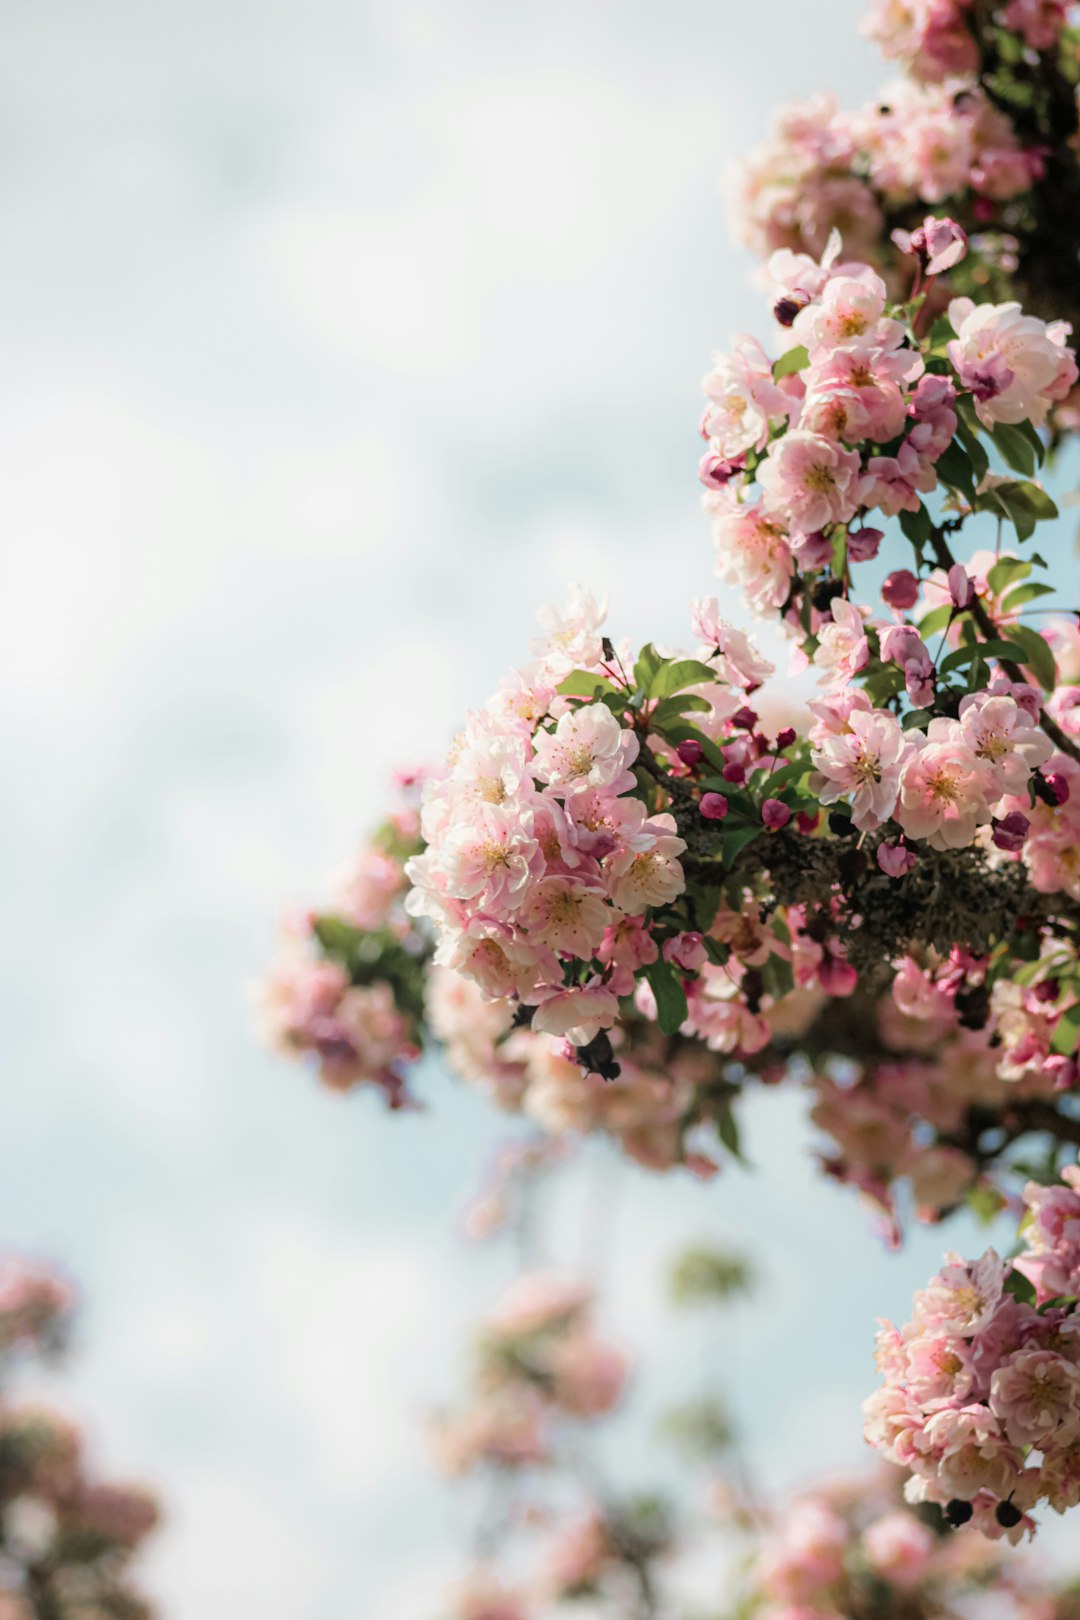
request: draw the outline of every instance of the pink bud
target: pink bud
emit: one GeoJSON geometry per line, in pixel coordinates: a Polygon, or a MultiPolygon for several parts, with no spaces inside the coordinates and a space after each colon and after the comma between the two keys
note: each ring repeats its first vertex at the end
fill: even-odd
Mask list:
{"type": "Polygon", "coordinates": [[[1030,826],[1030,818],[1015,810],[999,820],[995,819],[992,824],[991,838],[996,847],[1006,852],[1015,853],[1022,848],[1030,826]]]}
{"type": "Polygon", "coordinates": [[[1060,993],[1060,982],[1055,978],[1051,977],[1041,981],[1033,987],[1032,994],[1035,1000],[1040,1003],[1049,1003],[1057,1000],[1060,993]]]}
{"type": "Polygon", "coordinates": [[[722,489],[736,473],[742,470],[741,463],[727,460],[709,451],[699,461],[699,479],[707,488],[722,489]]]}
{"type": "Polygon", "coordinates": [[[773,798],[764,800],[761,810],[761,818],[764,825],[772,830],[778,830],[786,826],[791,818],[792,813],[789,807],[780,800],[773,798]]]}
{"type": "Polygon", "coordinates": [[[858,530],[849,532],[847,546],[849,558],[855,562],[871,560],[877,555],[885,532],[874,527],[864,526],[858,530]]]}
{"type": "Polygon", "coordinates": [[[687,931],[666,941],[663,947],[663,959],[688,972],[698,971],[708,958],[701,932],[687,931]]]}
{"type": "Polygon", "coordinates": [[[1032,778],[1032,785],[1037,796],[1050,806],[1059,806],[1065,804],[1070,799],[1070,789],[1068,781],[1061,773],[1036,771],[1032,778]]]}
{"type": "Polygon", "coordinates": [[[899,228],[892,233],[892,239],[902,253],[916,257],[922,270],[933,277],[958,263],[966,256],[968,239],[962,228],[953,219],[927,216],[923,224],[911,233],[899,228]]]}
{"type": "Polygon", "coordinates": [[[726,781],[734,785],[740,785],[744,783],[746,778],[746,769],[742,763],[735,761],[730,761],[724,765],[721,774],[726,781]]]}
{"type": "Polygon", "coordinates": [[[910,570],[902,569],[890,573],[883,583],[881,593],[884,600],[891,607],[899,611],[905,611],[914,606],[918,599],[919,587],[917,578],[910,570]]]}
{"type": "Polygon", "coordinates": [[[888,876],[898,878],[910,872],[917,863],[917,853],[903,843],[891,844],[882,842],[877,848],[877,859],[880,869],[888,876]]]}
{"type": "Polygon", "coordinates": [[[793,289],[790,293],[780,298],[774,305],[774,317],[783,328],[790,328],[803,308],[807,307],[811,301],[810,296],[800,289],[793,289]]]}
{"type": "Polygon", "coordinates": [[[820,823],[820,814],[816,812],[812,814],[801,810],[796,816],[796,825],[799,831],[808,835],[814,832],[820,823]]]}
{"type": "Polygon", "coordinates": [[[742,706],[732,717],[732,723],[735,727],[746,730],[753,730],[759,718],[756,712],[748,706],[742,706]]]}
{"type": "Polygon", "coordinates": [[[721,794],[714,792],[708,792],[702,795],[699,804],[699,813],[705,819],[717,821],[724,819],[728,813],[728,802],[721,794]]]}
{"type": "Polygon", "coordinates": [[[957,609],[967,609],[975,598],[974,585],[963,564],[955,563],[948,571],[948,583],[951,600],[957,609]]]}
{"type": "Polygon", "coordinates": [[[688,739],[679,743],[676,751],[681,762],[688,767],[693,767],[699,764],[704,755],[704,750],[700,742],[692,739],[688,739]]]}
{"type": "Polygon", "coordinates": [[[779,732],[776,739],[776,746],[777,750],[782,750],[789,747],[796,741],[797,733],[793,727],[787,727],[779,732]]]}

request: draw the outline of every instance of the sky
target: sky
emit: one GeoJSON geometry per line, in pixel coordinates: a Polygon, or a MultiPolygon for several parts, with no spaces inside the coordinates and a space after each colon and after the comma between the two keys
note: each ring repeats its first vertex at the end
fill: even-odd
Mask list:
{"type": "MultiPolygon", "coordinates": [[[[0,1239],[64,1263],[85,1291],[76,1355],[56,1390],[86,1422],[101,1467],[158,1483],[169,1515],[145,1566],[166,1620],[439,1620],[440,1591],[460,1567],[461,1514],[427,1467],[418,1420],[454,1390],[467,1324],[509,1274],[504,1254],[462,1250],[456,1219],[501,1129],[482,1104],[433,1068],[424,1073],[425,1115],[391,1119],[369,1097],[335,1100],[255,1044],[249,1000],[284,906],[317,900],[380,809],[392,765],[438,756],[463,713],[526,656],[535,609],[576,579],[611,594],[613,635],[686,640],[688,601],[715,588],[695,475],[700,381],[712,349],[764,319],[747,257],[731,244],[722,199],[725,173],[786,99],[828,86],[857,101],[880,76],[851,1],[739,4],[484,0],[190,0],[181,8],[139,0],[6,0],[0,79],[0,206],[7,242],[0,333],[4,629],[0,657],[3,1106],[0,1239]]],[[[657,1269],[686,1239],[719,1234],[753,1248],[769,1293],[724,1355],[724,1376],[763,1477],[782,1486],[861,1457],[856,1403],[871,1385],[872,1318],[902,1311],[943,1247],[934,1231],[885,1258],[855,1202],[815,1178],[798,1103],[762,1097],[747,1112],[753,1174],[729,1170],[711,1187],[630,1173],[621,1178],[605,1307],[609,1321],[647,1360],[637,1383],[646,1410],[677,1390],[686,1348],[663,1310],[657,1269]]],[[[562,1260],[576,1262],[586,1224],[595,1157],[566,1183],[554,1229],[562,1260]]],[[[646,1427],[623,1424],[608,1443],[627,1478],[664,1469],[646,1427]]]]}

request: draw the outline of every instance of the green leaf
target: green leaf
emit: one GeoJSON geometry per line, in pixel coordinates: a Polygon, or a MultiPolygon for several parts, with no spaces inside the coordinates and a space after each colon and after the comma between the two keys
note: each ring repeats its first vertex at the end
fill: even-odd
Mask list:
{"type": "Polygon", "coordinates": [[[637,684],[647,696],[651,694],[652,681],[664,661],[649,642],[641,651],[634,667],[634,676],[637,684]]]}
{"type": "Polygon", "coordinates": [[[1012,641],[998,640],[991,640],[959,648],[945,657],[939,666],[938,675],[943,676],[951,671],[966,668],[977,658],[1018,660],[1022,658],[1023,649],[1012,641]]]}
{"type": "Polygon", "coordinates": [[[847,564],[847,528],[843,525],[837,525],[832,536],[832,542],[831,571],[835,579],[842,580],[845,576],[847,564]]]}
{"type": "Polygon", "coordinates": [[[902,721],[902,727],[904,731],[920,728],[926,724],[932,716],[932,711],[925,708],[920,708],[905,714],[902,721]]]}
{"type": "Polygon", "coordinates": [[[974,426],[965,418],[963,414],[959,414],[961,401],[957,400],[958,416],[957,436],[970,458],[976,479],[980,481],[989,469],[989,457],[978,435],[978,420],[972,415],[974,426]]]}
{"type": "Polygon", "coordinates": [[[721,845],[724,867],[731,868],[742,851],[764,831],[762,825],[745,825],[731,828],[723,834],[721,845]]]}
{"type": "Polygon", "coordinates": [[[1029,442],[1034,452],[1037,466],[1042,466],[1045,460],[1046,452],[1046,446],[1038,431],[1030,421],[1026,419],[1017,425],[1015,430],[1021,433],[1029,442]]]}
{"type": "Polygon", "coordinates": [[[1006,557],[997,562],[990,570],[987,577],[990,588],[994,595],[998,595],[1013,581],[1026,578],[1032,571],[1032,562],[1016,557],[1006,557]]]}
{"type": "Polygon", "coordinates": [[[739,1128],[730,1103],[726,1098],[717,1109],[716,1118],[717,1131],[721,1141],[731,1154],[740,1162],[745,1163],[741,1148],[739,1128]]]}
{"type": "Polygon", "coordinates": [[[1036,1291],[1032,1283],[1017,1270],[1011,1269],[1004,1283],[1004,1291],[1009,1294],[1020,1303],[1034,1305],[1037,1298],[1036,1291]]]}
{"type": "Polygon", "coordinates": [[[991,439],[1002,458],[1010,468],[1030,478],[1036,472],[1037,462],[1035,450],[1026,436],[1017,428],[1005,423],[997,423],[990,431],[991,439]]]}
{"type": "Polygon", "coordinates": [[[1014,613],[1026,603],[1047,595],[1055,594],[1055,587],[1039,582],[1032,582],[1019,586],[1008,594],[1001,604],[1003,612],[1014,613]]]}
{"type": "Polygon", "coordinates": [[[1010,480],[989,487],[979,495],[976,504],[978,510],[998,511],[1012,522],[1021,541],[1025,540],[1033,533],[1037,522],[1051,520],[1059,515],[1056,505],[1046,491],[1036,484],[1018,480],[1010,480]]]}
{"type": "Polygon", "coordinates": [[[1017,660],[1031,671],[1046,692],[1053,691],[1057,675],[1055,659],[1050,646],[1040,634],[1030,626],[1016,624],[1009,627],[1009,637],[1021,648],[1021,655],[1017,660]]]}
{"type": "Polygon", "coordinates": [[[556,687],[559,694],[565,696],[575,696],[591,698],[598,694],[617,690],[611,681],[599,675],[581,670],[574,670],[556,687]]]}
{"type": "Polygon", "coordinates": [[[961,444],[953,439],[937,461],[936,470],[948,486],[965,494],[970,502],[974,502],[977,482],[969,453],[961,444]]]}
{"type": "Polygon", "coordinates": [[[930,538],[933,527],[930,516],[924,504],[920,501],[919,507],[915,512],[901,511],[899,515],[901,528],[906,537],[918,546],[930,538]]]}
{"type": "Polygon", "coordinates": [[[932,348],[944,350],[945,345],[956,338],[956,333],[946,313],[935,318],[930,333],[930,343],[932,348]]]}
{"type": "Polygon", "coordinates": [[[699,695],[688,693],[681,693],[659,701],[649,717],[649,726],[651,730],[662,732],[666,726],[672,722],[677,722],[682,715],[688,712],[709,712],[711,707],[707,700],[699,695]]]}
{"type": "Polygon", "coordinates": [[[659,1026],[662,1033],[668,1035],[676,1034],[688,1015],[688,1005],[681,978],[674,966],[661,958],[645,967],[645,976],[651,986],[656,1000],[659,1026]]]}
{"type": "Polygon", "coordinates": [[[952,604],[945,604],[930,611],[919,621],[917,626],[920,636],[924,639],[946,629],[957,610],[952,604]]]}
{"type": "Polygon", "coordinates": [[[693,685],[717,682],[717,671],[695,658],[661,663],[652,678],[649,697],[662,698],[693,685]]]}
{"type": "Polygon", "coordinates": [[[1054,1032],[1051,1043],[1052,1050],[1058,1054],[1067,1056],[1072,1054],[1080,1041],[1080,1002],[1076,1002],[1061,1014],[1054,1032]]]}
{"type": "Polygon", "coordinates": [[[807,348],[801,344],[790,349],[775,362],[772,369],[773,378],[777,380],[805,369],[809,363],[809,356],[807,348]]]}

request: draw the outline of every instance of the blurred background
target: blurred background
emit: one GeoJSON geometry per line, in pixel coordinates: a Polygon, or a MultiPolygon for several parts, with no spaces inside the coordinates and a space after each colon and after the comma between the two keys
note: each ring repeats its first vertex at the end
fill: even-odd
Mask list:
{"type": "MultiPolygon", "coordinates": [[[[785,100],[828,86],[854,102],[882,76],[856,29],[862,0],[770,4],[456,0],[191,0],[181,8],[128,0],[5,0],[0,105],[0,212],[5,240],[0,502],[4,543],[2,886],[5,895],[0,1240],[67,1265],[87,1298],[63,1401],[87,1420],[101,1465],[160,1486],[168,1518],[150,1556],[148,1582],[170,1620],[437,1619],[440,1591],[460,1567],[458,1510],[429,1471],[418,1421],[453,1391],[468,1323],[508,1275],[505,1255],[461,1248],[458,1215],[503,1129],[483,1102],[428,1068],[424,1116],[386,1117],[372,1095],[333,1099],[254,1042],[249,989],[270,957],[282,908],[317,901],[383,804],[390,767],[439,755],[461,715],[527,654],[534,610],[575,579],[612,595],[612,635],[686,641],[688,600],[715,589],[696,479],[699,383],[712,349],[765,319],[747,259],[728,239],[722,178],[785,100]]],[[[932,1230],[886,1261],[856,1200],[815,1176],[797,1096],[756,1100],[745,1131],[754,1173],[726,1169],[711,1187],[617,1170],[598,1149],[562,1185],[552,1243],[571,1267],[587,1253],[597,1174],[610,1178],[608,1322],[645,1362],[637,1384],[646,1412],[687,1372],[663,1306],[656,1266],[692,1237],[726,1236],[751,1249],[766,1283],[725,1354],[730,1394],[760,1475],[778,1487],[862,1458],[857,1401],[870,1389],[873,1316],[902,1313],[943,1247],[932,1230]]],[[[648,1423],[617,1419],[606,1439],[608,1464],[627,1479],[664,1477],[648,1423]]],[[[977,1251],[982,1239],[961,1221],[947,1241],[977,1251]]]]}

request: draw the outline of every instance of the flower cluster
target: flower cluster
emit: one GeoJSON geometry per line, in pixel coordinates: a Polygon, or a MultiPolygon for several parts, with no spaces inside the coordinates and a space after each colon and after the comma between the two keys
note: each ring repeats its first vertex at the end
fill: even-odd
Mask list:
{"type": "MultiPolygon", "coordinates": [[[[0,1618],[8,1620],[150,1620],[153,1612],[131,1583],[131,1560],[158,1520],[157,1502],[145,1488],[101,1482],[88,1469],[80,1430],[50,1406],[8,1394],[0,1391],[0,1618]]],[[[6,1255],[0,1263],[0,1357],[46,1356],[59,1347],[74,1298],[68,1282],[48,1270],[6,1255]]]]}
{"type": "Polygon", "coordinates": [[[1015,1539],[1034,1530],[1031,1512],[1043,1500],[1059,1513],[1080,1503],[1080,1234],[1080,1169],[1071,1167],[1051,1186],[1029,1183],[1024,1194],[1023,1251],[1010,1263],[989,1249],[977,1263],[950,1254],[943,1270],[915,1297],[913,1319],[902,1331],[884,1322],[878,1337],[878,1365],[885,1383],[866,1403],[867,1438],[882,1454],[910,1471],[909,1500],[940,1503],[953,1524],[972,1522],[987,1535],[1015,1539]]]}
{"type": "Polygon", "coordinates": [[[954,1537],[944,1516],[935,1508],[913,1510],[902,1502],[899,1472],[888,1467],[873,1476],[847,1478],[819,1486],[798,1498],[765,1529],[752,1564],[748,1611],[763,1620],[821,1620],[873,1614],[902,1614],[909,1620],[937,1620],[940,1616],[984,1612],[973,1604],[989,1600],[1003,1620],[1051,1620],[1058,1613],[1053,1595],[1024,1563],[1008,1559],[988,1541],[954,1537]]]}
{"type": "Polygon", "coordinates": [[[451,1476],[462,1476],[483,1465],[514,1470],[548,1463],[560,1424],[591,1421],[610,1413],[621,1399],[627,1375],[627,1362],[621,1351],[598,1336],[593,1328],[590,1289],[543,1269],[517,1278],[485,1320],[477,1342],[473,1396],[465,1409],[438,1417],[431,1429],[432,1445],[439,1468],[451,1476]]]}
{"type": "Polygon", "coordinates": [[[762,259],[775,250],[820,255],[832,230],[839,229],[851,247],[894,280],[926,209],[947,209],[971,233],[973,256],[952,278],[957,290],[1002,297],[1015,285],[1066,300],[1069,315],[1080,312],[1062,270],[1071,253],[1052,224],[1077,188],[1074,140],[1077,130],[1075,90],[1080,71],[1076,48],[1075,7],[1064,0],[1014,0],[997,11],[958,0],[876,0],[864,28],[887,59],[901,63],[906,73],[855,112],[842,110],[833,96],[821,93],[782,112],[771,137],[740,166],[733,190],[734,226],[739,237],[762,259]]]}
{"type": "MultiPolygon", "coordinates": [[[[292,1059],[314,1059],[321,1081],[333,1092],[346,1092],[364,1084],[379,1088],[391,1109],[411,1104],[405,1074],[420,1054],[425,946],[405,914],[405,861],[418,844],[416,807],[405,798],[341,877],[331,906],[325,911],[289,915],[284,926],[284,945],[279,957],[259,989],[259,1016],[262,1038],[274,1050],[292,1059]]],[[[417,773],[402,774],[398,785],[415,790],[417,773]]]]}

